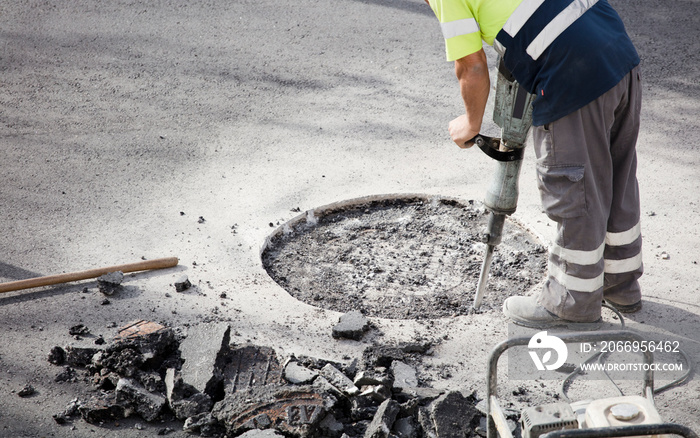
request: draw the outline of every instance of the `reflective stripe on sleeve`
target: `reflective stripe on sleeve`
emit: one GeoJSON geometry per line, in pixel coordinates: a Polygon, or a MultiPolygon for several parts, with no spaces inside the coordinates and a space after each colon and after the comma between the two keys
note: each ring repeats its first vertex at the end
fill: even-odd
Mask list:
{"type": "Polygon", "coordinates": [[[603,242],[597,249],[590,251],[575,250],[567,249],[555,244],[550,247],[550,252],[566,262],[573,263],[580,265],[593,265],[599,262],[603,257],[605,246],[603,242]]]}
{"type": "Polygon", "coordinates": [[[553,278],[566,289],[575,291],[591,293],[596,291],[603,287],[604,283],[604,274],[602,273],[596,277],[589,279],[584,279],[567,274],[557,266],[549,262],[549,276],[553,278]]]}
{"type": "Polygon", "coordinates": [[[503,27],[503,30],[513,38],[517,34],[527,21],[545,0],[523,0],[511,15],[503,27]]]}
{"type": "Polygon", "coordinates": [[[453,21],[441,23],[441,27],[443,35],[446,40],[454,37],[468,34],[480,31],[480,29],[478,24],[474,18],[467,18],[465,19],[455,20],[453,21]]]}
{"type": "Polygon", "coordinates": [[[611,260],[605,259],[605,265],[604,272],[610,274],[617,274],[628,273],[636,271],[642,266],[642,254],[640,253],[633,257],[627,259],[619,260],[611,260]]]}
{"type": "Polygon", "coordinates": [[[628,245],[636,241],[640,237],[641,233],[641,225],[639,221],[635,226],[630,229],[626,231],[614,233],[608,232],[606,236],[606,244],[610,246],[621,246],[628,245]]]}
{"type": "Polygon", "coordinates": [[[555,17],[537,36],[528,47],[526,51],[536,61],[558,36],[562,33],[589,9],[596,4],[598,0],[575,0],[555,17]]]}

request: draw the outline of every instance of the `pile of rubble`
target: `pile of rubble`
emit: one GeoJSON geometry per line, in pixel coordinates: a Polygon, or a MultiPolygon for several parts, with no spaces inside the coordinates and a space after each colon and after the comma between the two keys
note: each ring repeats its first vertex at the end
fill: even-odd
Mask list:
{"type": "MultiPolygon", "coordinates": [[[[473,394],[466,397],[458,391],[444,392],[420,385],[414,363],[429,352],[430,345],[418,344],[367,347],[362,357],[344,364],[308,357],[291,357],[281,360],[272,348],[253,345],[230,345],[230,325],[220,322],[204,323],[189,328],[184,340],[171,328],[150,321],[137,321],[121,328],[113,341],[93,347],[54,347],[49,355],[49,362],[63,367],[56,380],[76,380],[81,372],[100,391],[87,400],[73,400],[63,412],[53,416],[60,425],[79,418],[90,423],[99,424],[137,415],[147,422],[177,418],[184,421],[184,431],[202,436],[216,437],[261,434],[268,436],[278,434],[290,437],[371,438],[468,437],[483,432],[484,417],[473,394]]],[[[333,332],[333,337],[358,337],[368,326],[357,314],[346,315],[333,332]]]]}

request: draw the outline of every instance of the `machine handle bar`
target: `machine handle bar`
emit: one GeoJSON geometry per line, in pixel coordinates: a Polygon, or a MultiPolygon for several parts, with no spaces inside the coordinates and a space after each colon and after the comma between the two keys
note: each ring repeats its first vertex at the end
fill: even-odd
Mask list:
{"type": "Polygon", "coordinates": [[[540,436],[540,438],[612,438],[636,436],[647,436],[668,434],[679,435],[688,438],[698,438],[698,435],[688,427],[672,423],[664,423],[660,424],[655,424],[624,426],[603,427],[586,429],[575,429],[561,430],[549,432],[540,436]]]}

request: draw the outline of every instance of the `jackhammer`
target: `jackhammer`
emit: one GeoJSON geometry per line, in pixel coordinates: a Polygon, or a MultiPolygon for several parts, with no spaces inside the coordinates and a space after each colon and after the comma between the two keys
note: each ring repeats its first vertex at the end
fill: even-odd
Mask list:
{"type": "Polygon", "coordinates": [[[499,163],[497,169],[493,175],[485,199],[484,204],[490,212],[487,231],[482,240],[487,246],[480,274],[473,309],[478,310],[481,304],[495,248],[501,241],[505,218],[515,212],[518,198],[518,182],[522,161],[524,145],[528,131],[532,123],[532,102],[535,97],[519,86],[512,75],[503,64],[503,60],[499,58],[493,120],[501,129],[501,138],[494,138],[479,134],[471,140],[484,152],[499,163]]]}

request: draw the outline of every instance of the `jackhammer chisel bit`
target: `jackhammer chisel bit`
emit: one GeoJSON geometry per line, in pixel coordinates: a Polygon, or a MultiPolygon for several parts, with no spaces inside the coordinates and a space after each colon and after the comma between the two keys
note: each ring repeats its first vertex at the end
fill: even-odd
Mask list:
{"type": "MultiPolygon", "coordinates": [[[[489,218],[487,230],[483,237],[482,241],[487,245],[481,269],[473,306],[475,310],[480,307],[488,278],[495,247],[501,243],[503,230],[506,216],[515,212],[519,193],[518,186],[519,174],[521,168],[523,147],[511,150],[497,150],[498,154],[486,153],[498,160],[498,167],[493,176],[483,204],[489,211],[489,218]]],[[[480,139],[476,139],[476,143],[481,149],[480,139]]],[[[489,147],[493,147],[493,141],[489,147]]]]}
{"type": "Polygon", "coordinates": [[[515,212],[518,198],[518,182],[526,136],[532,122],[532,110],[531,106],[534,96],[521,88],[503,64],[502,60],[499,61],[493,120],[501,129],[501,139],[479,135],[471,140],[483,151],[498,163],[485,198],[484,204],[489,211],[488,229],[482,241],[487,245],[474,300],[473,307],[477,311],[481,305],[495,248],[500,243],[506,216],[515,212]]]}

